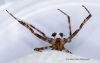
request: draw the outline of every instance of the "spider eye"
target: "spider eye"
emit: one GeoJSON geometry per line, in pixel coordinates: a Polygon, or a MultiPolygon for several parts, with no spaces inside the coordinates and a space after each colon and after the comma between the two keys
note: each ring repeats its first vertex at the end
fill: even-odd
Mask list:
{"type": "Polygon", "coordinates": [[[64,36],[63,33],[59,33],[59,34],[62,38],[64,36]]]}
{"type": "Polygon", "coordinates": [[[54,37],[55,37],[57,33],[54,32],[52,35],[54,37]]]}

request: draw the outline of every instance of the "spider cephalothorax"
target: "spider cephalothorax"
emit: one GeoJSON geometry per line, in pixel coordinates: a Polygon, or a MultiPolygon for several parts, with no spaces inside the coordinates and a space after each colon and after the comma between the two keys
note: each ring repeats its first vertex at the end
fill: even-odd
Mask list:
{"type": "Polygon", "coordinates": [[[67,42],[71,42],[71,40],[74,36],[75,38],[75,36],[82,28],[85,23],[89,20],[92,15],[91,14],[86,7],[82,5],[88,13],[89,14],[83,21],[78,29],[72,33],[71,29],[70,16],[69,16],[61,10],[59,8],[58,10],[63,13],[63,14],[67,16],[68,20],[69,30],[70,31],[69,36],[68,38],[63,38],[64,34],[63,36],[63,33],[59,33],[60,37],[61,38],[56,38],[56,33],[55,32],[52,34],[53,38],[51,38],[47,37],[44,33],[32,25],[24,22],[24,21],[21,20],[17,18],[9,12],[6,10],[9,14],[21,24],[30,30],[34,35],[42,40],[51,44],[51,46],[49,46],[38,48],[33,49],[36,51],[40,51],[48,48],[52,48],[52,50],[57,50],[61,51],[64,50],[69,53],[72,53],[70,51],[64,48],[64,46],[67,42]],[[33,29],[34,29],[41,33],[43,35],[41,35],[37,33],[35,33],[33,29]]]}
{"type": "MultiPolygon", "coordinates": [[[[64,47],[65,41],[64,43],[64,38],[56,38],[56,33],[53,33],[52,36],[55,37],[51,39],[52,49],[62,51],[64,47]]],[[[63,37],[63,33],[59,33],[61,37],[63,37]]]]}

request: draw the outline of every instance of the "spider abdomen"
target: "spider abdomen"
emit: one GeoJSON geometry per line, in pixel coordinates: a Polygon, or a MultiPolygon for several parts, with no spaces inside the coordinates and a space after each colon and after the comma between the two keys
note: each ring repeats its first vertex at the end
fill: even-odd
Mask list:
{"type": "Polygon", "coordinates": [[[64,43],[62,39],[61,38],[57,38],[53,40],[52,41],[52,48],[55,50],[63,51],[62,50],[64,47],[64,43]]]}

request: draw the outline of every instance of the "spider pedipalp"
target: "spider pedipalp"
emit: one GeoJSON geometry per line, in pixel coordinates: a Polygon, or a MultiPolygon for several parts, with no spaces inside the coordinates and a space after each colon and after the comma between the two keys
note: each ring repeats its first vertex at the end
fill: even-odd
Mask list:
{"type": "Polygon", "coordinates": [[[55,31],[54,34],[53,32],[51,36],[55,37],[57,34],[55,31]]]}
{"type": "Polygon", "coordinates": [[[62,38],[64,35],[63,33],[59,33],[59,34],[62,38]]]}

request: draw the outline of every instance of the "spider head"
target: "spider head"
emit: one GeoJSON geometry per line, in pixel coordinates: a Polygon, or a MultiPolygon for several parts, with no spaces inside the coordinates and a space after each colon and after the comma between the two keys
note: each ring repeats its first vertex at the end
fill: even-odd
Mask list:
{"type": "Polygon", "coordinates": [[[64,35],[63,33],[59,33],[59,34],[62,38],[64,35]]]}
{"type": "Polygon", "coordinates": [[[55,33],[52,33],[52,36],[55,37],[57,33],[53,32],[55,33]]]}

